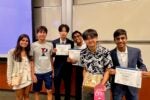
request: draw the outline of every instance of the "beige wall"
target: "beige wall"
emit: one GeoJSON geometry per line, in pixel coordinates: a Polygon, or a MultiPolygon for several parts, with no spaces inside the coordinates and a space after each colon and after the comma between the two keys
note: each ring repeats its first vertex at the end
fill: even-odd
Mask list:
{"type": "MultiPolygon", "coordinates": [[[[99,40],[113,41],[113,37],[112,36],[114,31],[118,28],[124,28],[127,30],[128,34],[128,40],[131,41],[140,42],[149,41],[146,43],[147,42],[140,44],[133,44],[135,43],[129,44],[129,45],[137,47],[141,49],[144,61],[150,71],[149,51],[150,49],[150,12],[148,11],[150,8],[150,0],[76,0],[74,1],[75,5],[73,7],[73,30],[80,30],[82,33],[85,29],[89,28],[93,28],[97,30],[99,34],[99,40]],[[91,3],[92,1],[96,3],[91,3]],[[105,1],[109,1],[107,2],[103,2],[105,1]],[[114,1],[113,2],[109,2],[110,1],[114,1]]],[[[47,39],[48,40],[52,40],[58,37],[59,35],[57,29],[58,27],[61,23],[61,0],[34,0],[34,20],[35,28],[40,25],[44,25],[48,27],[49,33],[47,39]]],[[[110,43],[109,44],[103,43],[102,45],[111,49],[116,46],[114,44],[110,43]]]]}
{"type": "MultiPolygon", "coordinates": [[[[128,31],[128,35],[130,40],[150,40],[150,27],[149,29],[150,23],[150,11],[149,13],[150,5],[150,0],[128,0],[116,1],[114,0],[114,2],[107,2],[97,3],[82,5],[74,5],[73,16],[73,30],[77,30],[76,29],[83,31],[88,28],[92,28],[96,29],[99,33],[102,40],[112,40],[112,33],[118,28],[124,28],[128,31]]],[[[85,0],[80,0],[83,1],[85,0]]]]}
{"type": "Polygon", "coordinates": [[[34,10],[33,14],[34,18],[34,29],[35,31],[37,27],[41,25],[43,25],[47,27],[48,29],[47,41],[48,40],[52,40],[59,36],[58,29],[58,27],[61,23],[61,0],[34,0],[33,4],[34,10]]]}
{"type": "MultiPolygon", "coordinates": [[[[149,53],[150,47],[150,11],[149,13],[150,5],[150,0],[119,0],[121,1],[113,0],[101,0],[104,1],[114,1],[112,2],[100,2],[100,0],[98,4],[98,0],[88,0],[87,2],[84,0],[77,0],[76,3],[78,4],[79,2],[79,5],[75,5],[73,7],[73,30],[80,30],[82,33],[85,29],[89,28],[93,28],[97,30],[99,34],[99,40],[113,41],[113,31],[119,28],[123,28],[127,30],[128,34],[128,39],[129,41],[140,42],[148,41],[148,43],[144,42],[146,43],[139,44],[135,43],[129,44],[129,46],[134,46],[140,48],[142,52],[142,55],[144,62],[147,66],[148,70],[150,70],[150,63],[149,59],[150,57],[148,51],[149,53]],[[92,1],[96,3],[94,3],[90,2],[92,1]]],[[[102,45],[110,49],[114,48],[115,46],[114,44],[110,43],[103,43],[102,45]]]]}

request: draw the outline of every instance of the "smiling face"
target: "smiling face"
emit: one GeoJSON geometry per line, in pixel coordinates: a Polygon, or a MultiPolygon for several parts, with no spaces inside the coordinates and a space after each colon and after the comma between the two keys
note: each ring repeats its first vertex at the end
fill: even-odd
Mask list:
{"type": "Polygon", "coordinates": [[[86,44],[89,49],[91,48],[95,48],[97,43],[97,37],[91,38],[93,37],[88,36],[86,40],[85,41],[86,44]]]}
{"type": "Polygon", "coordinates": [[[82,44],[83,40],[82,36],[80,35],[82,34],[76,33],[73,35],[73,39],[76,44],[82,44]]]}
{"type": "Polygon", "coordinates": [[[84,31],[82,37],[83,35],[83,38],[88,48],[93,52],[95,52],[97,43],[98,35],[97,31],[93,29],[88,29],[84,31]]]}
{"type": "Polygon", "coordinates": [[[60,38],[63,40],[67,38],[67,35],[68,33],[65,27],[64,26],[60,32],[59,31],[60,35],[60,38]]]}
{"type": "Polygon", "coordinates": [[[114,40],[116,44],[118,49],[120,50],[124,50],[126,46],[127,40],[127,36],[125,35],[120,35],[116,37],[115,36],[114,40]]]}
{"type": "Polygon", "coordinates": [[[28,38],[24,37],[20,40],[20,42],[19,43],[22,48],[26,48],[28,46],[29,42],[28,38]]]}
{"type": "Polygon", "coordinates": [[[40,31],[37,33],[37,37],[39,41],[45,41],[47,34],[45,31],[40,31]]]}

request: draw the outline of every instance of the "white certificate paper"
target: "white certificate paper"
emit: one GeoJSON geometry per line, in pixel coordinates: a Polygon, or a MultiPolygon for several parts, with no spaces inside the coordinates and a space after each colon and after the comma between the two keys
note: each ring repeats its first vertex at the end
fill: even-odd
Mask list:
{"type": "Polygon", "coordinates": [[[76,49],[70,49],[69,52],[69,58],[73,59],[77,61],[80,61],[80,51],[82,50],[76,49]]]}
{"type": "Polygon", "coordinates": [[[69,44],[56,44],[56,50],[57,48],[56,55],[68,55],[69,51],[67,50],[71,49],[71,45],[69,44]]]}
{"type": "Polygon", "coordinates": [[[141,71],[126,69],[120,68],[116,68],[115,81],[115,83],[121,84],[134,87],[139,88],[141,88],[141,84],[142,80],[141,71]]]}

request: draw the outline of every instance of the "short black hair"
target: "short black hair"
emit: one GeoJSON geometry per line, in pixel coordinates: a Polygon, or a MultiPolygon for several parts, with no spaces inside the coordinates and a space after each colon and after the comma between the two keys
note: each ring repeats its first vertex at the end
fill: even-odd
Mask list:
{"type": "Polygon", "coordinates": [[[84,31],[82,37],[83,35],[83,39],[86,40],[89,38],[87,37],[96,38],[98,37],[98,34],[96,30],[92,29],[88,29],[84,31]]]}
{"type": "Polygon", "coordinates": [[[43,32],[47,33],[48,31],[48,29],[44,26],[39,26],[37,29],[37,33],[42,32],[43,32]]]}
{"type": "Polygon", "coordinates": [[[61,24],[58,29],[59,32],[62,32],[63,30],[63,28],[65,28],[67,33],[69,32],[69,26],[66,24],[61,24]]]}
{"type": "Polygon", "coordinates": [[[125,35],[127,38],[127,33],[125,29],[117,29],[114,33],[113,35],[114,39],[119,36],[121,35],[125,35]]]}
{"type": "Polygon", "coordinates": [[[79,33],[81,37],[82,35],[82,33],[81,32],[76,30],[76,32],[75,30],[72,34],[72,40],[74,36],[74,35],[78,33],[78,35],[79,33]]]}

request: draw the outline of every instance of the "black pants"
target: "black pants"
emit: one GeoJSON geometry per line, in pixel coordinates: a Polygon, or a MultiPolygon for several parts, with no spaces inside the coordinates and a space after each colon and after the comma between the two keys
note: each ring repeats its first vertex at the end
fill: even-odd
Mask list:
{"type": "MultiPolygon", "coordinates": [[[[72,70],[72,66],[68,65],[70,66],[67,65],[62,66],[62,69],[61,69],[59,74],[56,76],[54,76],[54,80],[55,94],[55,100],[61,100],[60,97],[60,92],[61,80],[63,79],[64,80],[65,94],[65,100],[70,100],[70,92],[71,80],[70,82],[71,78],[72,70]]],[[[55,70],[57,70],[56,68],[55,70]]],[[[54,72],[55,74],[55,71],[54,72]]]]}
{"type": "Polygon", "coordinates": [[[75,71],[76,77],[75,76],[76,81],[75,88],[75,96],[76,100],[81,100],[82,94],[82,89],[83,75],[83,67],[79,66],[73,66],[75,67],[75,71]]]}

